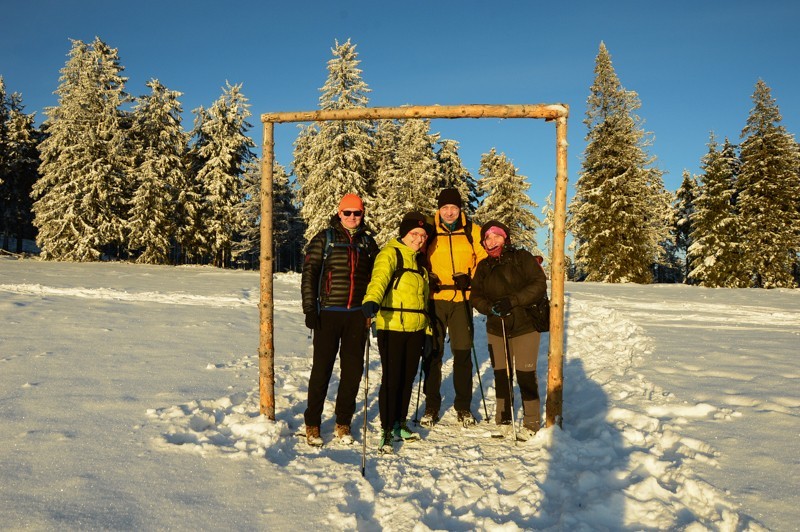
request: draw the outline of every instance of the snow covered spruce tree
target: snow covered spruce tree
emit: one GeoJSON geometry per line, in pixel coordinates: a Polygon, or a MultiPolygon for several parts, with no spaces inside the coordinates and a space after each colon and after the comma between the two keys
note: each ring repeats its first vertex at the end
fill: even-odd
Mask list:
{"type": "Polygon", "coordinates": [[[43,258],[78,261],[96,261],[105,254],[119,257],[124,244],[131,190],[129,179],[129,155],[126,133],[126,117],[120,106],[130,100],[124,89],[125,81],[117,52],[97,37],[90,46],[78,40],[73,41],[68,61],[62,70],[58,89],[59,105],[45,109],[47,118],[42,126],[47,135],[40,145],[41,159],[40,171],[41,177],[34,186],[34,223],[39,231],[37,239],[43,258]]]}
{"type": "MultiPolygon", "coordinates": [[[[273,245],[274,267],[276,271],[296,268],[298,264],[297,255],[303,247],[297,244],[303,239],[302,231],[297,230],[298,211],[295,205],[294,196],[286,169],[276,161],[273,161],[273,245]]],[[[245,221],[243,229],[234,246],[234,259],[250,268],[258,268],[261,239],[260,231],[261,209],[260,197],[261,191],[261,175],[260,160],[256,159],[246,165],[243,181],[244,200],[239,207],[242,217],[245,221]]]]}
{"type": "Polygon", "coordinates": [[[302,263],[303,237],[304,226],[300,217],[294,192],[286,169],[281,165],[275,163],[273,173],[273,242],[275,261],[275,267],[277,271],[298,271],[302,263]]]}
{"type": "Polygon", "coordinates": [[[553,192],[551,191],[545,199],[545,204],[541,211],[544,216],[543,224],[547,231],[546,239],[543,251],[545,252],[544,256],[548,264],[551,264],[552,260],[553,245],[554,219],[555,214],[554,209],[554,204],[552,198],[553,192]]]}
{"type": "Polygon", "coordinates": [[[17,93],[7,94],[2,76],[0,76],[0,232],[2,232],[2,249],[23,253],[23,239],[32,233],[32,218],[31,211],[32,201],[30,195],[34,183],[38,178],[38,169],[39,161],[37,145],[41,138],[34,125],[34,114],[25,114],[21,96],[17,93]],[[17,244],[11,250],[10,239],[13,235],[17,244]]]}
{"type": "Polygon", "coordinates": [[[169,262],[171,249],[177,230],[176,206],[179,192],[185,185],[185,169],[184,162],[187,140],[181,125],[182,108],[178,100],[182,93],[169,90],[154,78],[146,84],[151,90],[151,94],[139,98],[134,109],[130,134],[134,155],[134,189],[128,224],[128,247],[138,263],[165,264],[169,262]]]}
{"type": "Polygon", "coordinates": [[[241,92],[241,85],[231,85],[227,82],[223,93],[208,110],[200,109],[193,134],[195,141],[191,148],[192,168],[195,172],[194,179],[201,202],[201,210],[193,217],[195,234],[203,234],[203,240],[197,239],[196,244],[200,248],[194,251],[208,257],[218,268],[230,264],[234,236],[242,230],[243,222],[238,205],[243,201],[241,177],[246,164],[255,157],[252,151],[255,143],[245,134],[251,126],[246,120],[250,115],[248,100],[241,92]]]}
{"type": "Polygon", "coordinates": [[[9,170],[11,162],[8,136],[8,132],[10,112],[10,100],[7,96],[4,78],[0,75],[0,187],[9,177],[9,170]]]}
{"type": "MultiPolygon", "coordinates": [[[[347,193],[356,193],[365,201],[368,217],[372,211],[371,206],[370,160],[372,155],[371,139],[372,123],[366,120],[352,121],[328,121],[303,128],[295,143],[293,169],[299,185],[302,203],[301,214],[307,226],[305,236],[307,241],[327,225],[331,216],[335,211],[342,196],[347,193]]],[[[356,47],[349,40],[342,44],[336,41],[332,50],[333,58],[327,64],[328,76],[319,97],[320,110],[334,110],[366,107],[370,90],[362,78],[356,47]]]]}
{"type": "Polygon", "coordinates": [[[694,211],[690,218],[692,229],[690,236],[692,242],[688,249],[692,268],[689,273],[689,280],[702,286],[731,288],[748,286],[747,273],[743,266],[739,221],[737,217],[735,189],[739,171],[739,162],[736,152],[736,147],[726,139],[721,149],[712,132],[708,145],[708,151],[702,160],[703,173],[694,203],[694,211]]]}
{"type": "Polygon", "coordinates": [[[601,41],[595,68],[595,78],[587,104],[585,123],[588,127],[587,142],[575,196],[570,206],[570,228],[577,242],[576,260],[590,281],[648,283],[652,281],[651,267],[659,257],[662,242],[668,238],[669,226],[670,196],[664,188],[660,170],[651,166],[656,159],[645,152],[650,143],[640,125],[641,120],[633,113],[641,106],[637,94],[622,87],[612,65],[610,54],[601,41]]]}
{"type": "Polygon", "coordinates": [[[770,89],[763,80],[759,80],[752,97],[754,104],[741,135],[743,140],[740,153],[741,169],[737,183],[739,195],[737,204],[740,217],[743,242],[742,268],[747,272],[754,286],[766,288],[796,286],[795,277],[800,249],[800,208],[798,202],[800,195],[800,152],[794,138],[780,123],[782,119],[776,101],[771,95],[770,89]]]}
{"type": "Polygon", "coordinates": [[[397,234],[397,229],[404,214],[413,210],[432,214],[437,208],[436,200],[439,190],[440,175],[434,147],[439,135],[430,134],[430,120],[410,119],[401,121],[394,153],[389,164],[382,165],[375,178],[374,186],[376,198],[380,198],[373,207],[373,219],[378,244],[382,245],[397,234]]]}
{"type": "Polygon", "coordinates": [[[525,176],[517,174],[517,170],[504,154],[497,154],[494,147],[490,152],[482,155],[479,170],[478,189],[481,194],[487,194],[475,214],[475,222],[484,223],[490,220],[499,220],[512,230],[514,244],[539,255],[543,255],[536,242],[536,230],[543,225],[531,210],[539,206],[525,194],[529,187],[525,176]]]}
{"type": "Polygon", "coordinates": [[[464,167],[458,151],[459,145],[457,141],[449,139],[442,139],[438,141],[439,148],[435,155],[439,167],[440,179],[438,185],[439,190],[446,188],[457,188],[465,200],[464,209],[468,217],[472,217],[479,203],[479,195],[476,180],[469,171],[464,167]]]}
{"type": "Polygon", "coordinates": [[[695,202],[698,190],[697,179],[688,170],[684,170],[682,176],[682,183],[675,195],[675,201],[673,205],[673,220],[672,231],[676,249],[678,254],[683,257],[682,278],[688,282],[688,275],[691,270],[691,258],[688,250],[692,242],[691,236],[693,228],[691,219],[695,210],[695,202]]]}

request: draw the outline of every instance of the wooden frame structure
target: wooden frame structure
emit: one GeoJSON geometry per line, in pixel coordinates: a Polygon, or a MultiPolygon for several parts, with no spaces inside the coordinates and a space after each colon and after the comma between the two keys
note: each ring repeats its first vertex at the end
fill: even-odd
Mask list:
{"type": "Polygon", "coordinates": [[[274,123],[398,119],[515,118],[544,119],[556,123],[556,195],[554,209],[554,225],[551,276],[550,339],[548,357],[548,372],[545,417],[547,427],[562,423],[563,383],[565,243],[567,179],[567,121],[570,108],[564,104],[503,105],[475,105],[385,107],[274,113],[261,114],[263,128],[261,198],[260,295],[259,311],[260,315],[259,369],[260,413],[275,421],[274,379],[273,270],[272,210],[273,200],[274,123]]]}

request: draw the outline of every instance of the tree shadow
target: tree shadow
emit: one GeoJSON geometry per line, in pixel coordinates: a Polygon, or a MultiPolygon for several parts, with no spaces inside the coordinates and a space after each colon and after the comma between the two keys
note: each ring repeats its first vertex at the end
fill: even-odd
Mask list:
{"type": "MultiPolygon", "coordinates": [[[[570,299],[565,297],[564,336],[564,348],[562,428],[553,427],[552,437],[548,443],[549,458],[545,479],[538,485],[544,495],[544,502],[537,525],[567,529],[586,527],[595,530],[625,530],[625,496],[622,490],[630,483],[626,480],[630,450],[626,450],[620,430],[607,420],[610,408],[609,398],[604,390],[586,374],[582,358],[570,355],[570,337],[567,333],[570,317],[570,299]]],[[[546,397],[547,384],[549,335],[540,345],[539,374],[543,376],[540,380],[540,395],[546,397]]],[[[635,529],[643,529],[639,524],[635,529]]]]}

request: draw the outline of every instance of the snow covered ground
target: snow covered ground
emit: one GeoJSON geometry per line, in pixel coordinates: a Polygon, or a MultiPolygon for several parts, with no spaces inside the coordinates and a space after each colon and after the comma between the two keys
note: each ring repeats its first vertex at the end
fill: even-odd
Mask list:
{"type": "MultiPolygon", "coordinates": [[[[380,365],[374,344],[370,354],[368,404],[370,434],[366,478],[360,477],[362,402],[357,405],[356,446],[310,449],[293,433],[301,426],[310,366],[310,341],[300,311],[298,274],[280,274],[275,277],[275,357],[276,423],[258,413],[258,273],[195,267],[180,268],[110,264],[45,263],[4,257],[0,265],[0,528],[63,530],[117,529],[240,530],[350,529],[723,530],[798,530],[800,403],[800,290],[719,290],[670,285],[567,284],[564,428],[543,429],[534,440],[518,445],[488,437],[486,424],[467,430],[456,427],[451,409],[432,431],[422,429],[423,441],[399,447],[395,456],[379,457],[376,450],[380,365]]],[[[476,339],[489,412],[494,406],[493,378],[487,360],[483,322],[477,317],[476,339]]],[[[334,375],[323,425],[323,437],[331,438],[334,375]]],[[[545,392],[547,340],[540,350],[540,384],[545,392]]],[[[445,364],[445,406],[452,400],[451,365],[445,364]]],[[[484,417],[477,381],[473,412],[484,417]]]]}

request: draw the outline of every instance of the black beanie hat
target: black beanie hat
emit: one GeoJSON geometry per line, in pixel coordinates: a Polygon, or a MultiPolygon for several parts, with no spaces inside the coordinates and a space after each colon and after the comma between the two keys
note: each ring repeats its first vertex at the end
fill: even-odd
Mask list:
{"type": "Polygon", "coordinates": [[[481,242],[482,243],[484,242],[486,233],[491,227],[497,227],[501,229],[505,232],[507,236],[506,241],[507,245],[511,240],[511,233],[508,227],[504,224],[496,220],[491,220],[484,224],[481,228],[480,234],[481,242]]]}
{"type": "Polygon", "coordinates": [[[462,209],[462,200],[460,192],[455,188],[444,188],[440,193],[438,197],[438,209],[446,205],[454,205],[462,209]]]}
{"type": "Polygon", "coordinates": [[[413,211],[405,215],[399,225],[399,234],[400,238],[405,237],[407,233],[416,228],[420,227],[424,229],[429,237],[432,231],[431,225],[427,223],[425,216],[421,212],[413,211]]]}

